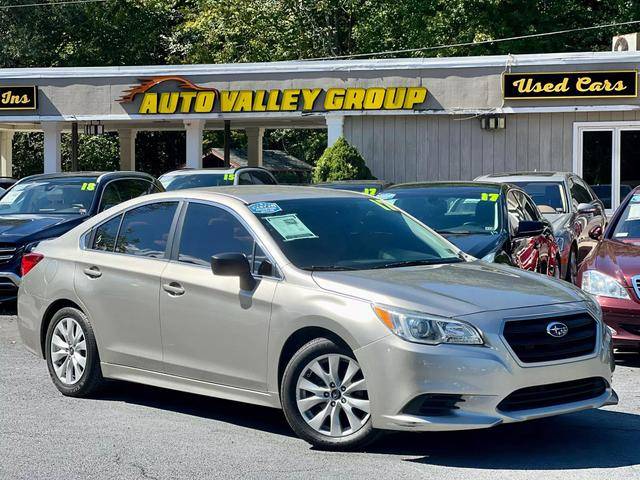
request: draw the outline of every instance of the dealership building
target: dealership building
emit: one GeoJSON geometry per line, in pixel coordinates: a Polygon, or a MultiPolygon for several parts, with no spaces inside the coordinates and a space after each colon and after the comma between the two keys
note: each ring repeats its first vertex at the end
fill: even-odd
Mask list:
{"type": "Polygon", "coordinates": [[[186,162],[189,167],[202,167],[202,137],[205,130],[241,129],[247,132],[249,165],[262,164],[262,137],[265,129],[284,128],[327,129],[330,144],[342,135],[360,150],[375,177],[393,182],[471,179],[485,173],[530,170],[562,170],[578,172],[589,182],[610,190],[612,206],[617,205],[626,188],[640,184],[640,102],[636,85],[640,52],[599,52],[447,58],[278,62],[249,64],[62,68],[0,69],[0,175],[11,175],[13,133],[17,131],[44,131],[44,168],[47,173],[61,170],[61,132],[82,131],[90,132],[117,131],[120,138],[121,169],[135,169],[135,134],[140,131],[177,130],[186,131],[186,162]]]}

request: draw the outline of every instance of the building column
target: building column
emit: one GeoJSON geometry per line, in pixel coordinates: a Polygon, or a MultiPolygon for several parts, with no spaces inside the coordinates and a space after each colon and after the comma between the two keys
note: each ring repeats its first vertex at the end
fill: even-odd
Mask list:
{"type": "Polygon", "coordinates": [[[246,128],[245,130],[248,142],[247,154],[248,162],[248,166],[263,166],[263,141],[264,129],[259,127],[255,127],[253,128],[246,128]]]}
{"type": "Polygon", "coordinates": [[[41,127],[44,133],[44,173],[54,173],[61,172],[62,168],[61,161],[61,135],[63,123],[61,122],[45,122],[41,122],[41,127]]]}
{"type": "Polygon", "coordinates": [[[120,171],[136,171],[136,163],[135,158],[136,154],[135,150],[137,131],[130,129],[118,129],[119,141],[119,149],[120,171]]]}
{"type": "Polygon", "coordinates": [[[186,168],[202,168],[203,164],[202,157],[202,149],[203,133],[205,124],[205,120],[186,120],[184,123],[186,130],[186,168]]]}
{"type": "Polygon", "coordinates": [[[327,146],[333,145],[338,138],[344,135],[344,116],[340,115],[333,115],[329,114],[325,116],[327,128],[327,146]]]}
{"type": "Polygon", "coordinates": [[[12,143],[14,132],[12,131],[0,131],[0,176],[12,177],[12,143]]]}

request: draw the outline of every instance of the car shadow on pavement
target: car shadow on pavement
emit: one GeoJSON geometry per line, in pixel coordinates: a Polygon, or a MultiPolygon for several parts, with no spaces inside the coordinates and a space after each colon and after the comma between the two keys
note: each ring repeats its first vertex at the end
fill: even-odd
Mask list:
{"type": "Polygon", "coordinates": [[[607,410],[593,410],[522,423],[504,425],[486,430],[413,434],[404,433],[389,435],[373,446],[372,453],[418,456],[404,461],[451,467],[496,470],[558,470],[615,468],[640,464],[640,416],[607,410]]]}
{"type": "Polygon", "coordinates": [[[286,436],[295,436],[289,427],[281,410],[238,402],[143,385],[116,381],[110,381],[106,389],[94,399],[96,400],[117,401],[199,417],[286,436]]]}
{"type": "Polygon", "coordinates": [[[640,353],[636,353],[630,352],[632,353],[616,353],[615,357],[616,361],[616,365],[635,368],[640,368],[640,353]]]}

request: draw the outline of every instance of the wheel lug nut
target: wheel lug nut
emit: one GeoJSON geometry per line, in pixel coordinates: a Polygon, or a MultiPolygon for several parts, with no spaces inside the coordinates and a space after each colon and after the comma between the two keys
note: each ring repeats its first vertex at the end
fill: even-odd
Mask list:
{"type": "Polygon", "coordinates": [[[346,389],[346,388],[347,387],[343,386],[339,389],[344,392],[346,389]]]}
{"type": "Polygon", "coordinates": [[[331,382],[330,385],[331,388],[335,388],[336,384],[335,386],[335,383],[331,382]]]}
{"type": "Polygon", "coordinates": [[[346,399],[344,398],[342,398],[341,401],[341,403],[346,403],[346,399]]]}
{"type": "Polygon", "coordinates": [[[328,398],[329,396],[329,392],[325,392],[324,395],[325,398],[328,398]]]}
{"type": "Polygon", "coordinates": [[[332,401],[331,404],[332,407],[336,405],[336,402],[334,401],[332,401]]]}

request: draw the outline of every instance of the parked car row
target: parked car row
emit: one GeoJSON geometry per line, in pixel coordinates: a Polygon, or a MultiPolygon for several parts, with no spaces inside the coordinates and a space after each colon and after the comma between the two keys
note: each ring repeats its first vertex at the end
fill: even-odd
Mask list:
{"type": "MultiPolygon", "coordinates": [[[[40,242],[22,255],[22,280],[18,294],[19,331],[26,348],[45,359],[54,384],[65,396],[86,397],[103,387],[105,378],[123,380],[283,409],[288,424],[301,437],[320,449],[359,449],[387,430],[426,431],[485,428],[615,404],[618,400],[611,383],[614,364],[610,330],[604,325],[600,307],[593,296],[564,281],[499,264],[477,260],[388,200],[359,193],[321,188],[253,185],[184,190],[144,195],[100,212],[103,196],[85,197],[91,183],[103,182],[100,176],[60,192],[67,206],[39,206],[36,211],[97,212],[59,238],[40,242]]],[[[517,187],[482,184],[465,188],[467,195],[454,195],[445,187],[423,187],[436,207],[454,209],[441,230],[487,232],[508,241],[546,224],[540,218],[509,224],[510,209],[526,209],[525,193],[517,187]]],[[[412,200],[410,188],[398,188],[396,202],[412,200]]],[[[547,258],[554,253],[548,249],[534,255],[547,258]]],[[[45,184],[40,191],[49,203],[48,190],[45,184]]]]}

